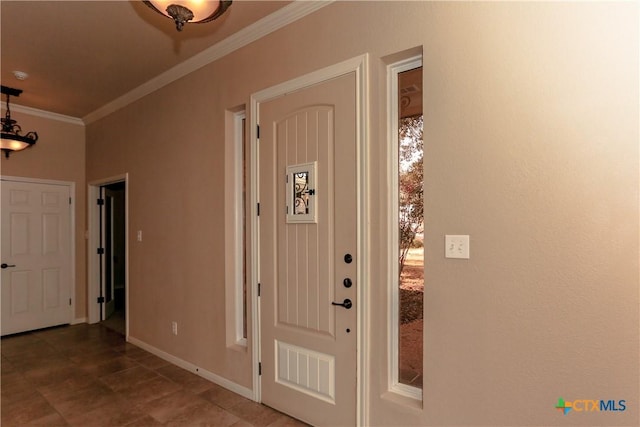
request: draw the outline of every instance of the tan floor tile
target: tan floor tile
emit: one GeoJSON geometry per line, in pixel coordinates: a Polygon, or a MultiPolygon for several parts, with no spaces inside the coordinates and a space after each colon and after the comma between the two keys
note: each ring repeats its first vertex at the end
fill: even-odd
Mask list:
{"type": "Polygon", "coordinates": [[[5,407],[20,403],[22,401],[32,399],[36,397],[40,396],[37,390],[32,385],[28,384],[17,386],[11,386],[3,383],[3,389],[1,395],[1,404],[2,410],[5,410],[5,407]]]}
{"type": "Polygon", "coordinates": [[[138,365],[131,368],[101,377],[101,381],[111,388],[112,390],[117,391],[132,387],[158,376],[156,373],[148,369],[138,365]]]}
{"type": "Polygon", "coordinates": [[[3,356],[0,359],[0,373],[3,375],[11,373],[16,372],[16,369],[11,361],[7,358],[3,356]]]}
{"type": "Polygon", "coordinates": [[[252,401],[247,400],[238,404],[229,409],[229,412],[256,426],[264,427],[276,421],[280,417],[280,413],[268,407],[252,401]]]}
{"type": "Polygon", "coordinates": [[[170,427],[197,426],[204,427],[214,426],[219,427],[228,427],[239,421],[238,417],[211,403],[205,403],[196,407],[189,411],[182,413],[176,417],[169,420],[166,425],[170,427]]]}
{"type": "Polygon", "coordinates": [[[248,422],[244,420],[240,420],[230,426],[231,427],[254,427],[253,425],[248,422]]]}
{"type": "Polygon", "coordinates": [[[78,369],[72,364],[67,361],[57,364],[51,364],[43,363],[40,367],[29,370],[24,373],[25,379],[37,387],[42,387],[61,382],[74,375],[78,375],[78,369]]]}
{"type": "Polygon", "coordinates": [[[228,409],[241,403],[249,400],[220,386],[214,383],[209,389],[201,393],[200,392],[200,396],[217,405],[225,409],[228,409]]]}
{"type": "Polygon", "coordinates": [[[69,363],[69,359],[63,355],[58,353],[41,357],[38,355],[28,354],[17,360],[13,360],[11,361],[14,367],[15,371],[26,373],[28,371],[38,369],[44,366],[64,365],[69,363]]]}
{"type": "Polygon", "coordinates": [[[58,346],[60,352],[70,358],[86,356],[98,354],[112,349],[112,346],[97,339],[90,339],[90,340],[74,343],[63,343],[58,346]]]}
{"type": "Polygon", "coordinates": [[[1,411],[1,423],[3,427],[19,426],[23,426],[33,421],[52,414],[56,413],[55,409],[39,394],[35,394],[15,402],[7,404],[3,401],[1,411]]]}
{"type": "Polygon", "coordinates": [[[301,421],[295,419],[281,413],[279,417],[273,422],[266,427],[308,427],[309,425],[301,421]]]}
{"type": "Polygon", "coordinates": [[[79,370],[62,381],[53,383],[43,386],[38,387],[37,390],[44,396],[48,398],[49,397],[58,402],[68,398],[78,392],[78,390],[91,387],[103,387],[105,386],[94,377],[86,374],[83,371],[79,370]]]}
{"type": "Polygon", "coordinates": [[[39,367],[44,363],[50,361],[54,362],[67,359],[63,355],[58,352],[54,347],[42,341],[27,343],[11,349],[5,349],[4,339],[2,343],[4,357],[11,362],[14,370],[23,371],[39,367]]]}
{"type": "Polygon", "coordinates": [[[181,415],[184,413],[192,411],[199,406],[210,405],[207,401],[189,392],[180,389],[179,391],[151,401],[139,406],[142,411],[147,413],[160,422],[164,423],[181,415]]]}
{"type": "Polygon", "coordinates": [[[104,385],[100,384],[79,389],[74,393],[64,397],[55,395],[47,397],[55,409],[67,420],[72,419],[82,414],[99,408],[106,405],[111,404],[119,399],[116,394],[104,385]]]}
{"type": "Polygon", "coordinates": [[[303,426],[305,425],[265,406],[252,402],[189,371],[178,367],[142,349],[124,341],[123,336],[112,332],[100,325],[83,324],[49,329],[2,338],[0,349],[1,356],[0,411],[2,427],[27,426],[64,427],[69,425],[87,427],[115,426],[148,427],[166,425],[185,427],[208,426],[238,427],[259,426],[303,426]]]}
{"type": "Polygon", "coordinates": [[[38,419],[32,421],[26,424],[26,426],[33,427],[65,427],[70,426],[59,413],[55,412],[38,419]]]}
{"type": "Polygon", "coordinates": [[[88,374],[98,377],[102,377],[124,371],[131,368],[140,366],[134,361],[117,353],[116,354],[118,355],[110,360],[105,360],[101,362],[93,364],[87,364],[80,366],[82,370],[88,374]]]}
{"type": "Polygon", "coordinates": [[[2,375],[2,383],[3,387],[2,394],[5,395],[5,388],[11,390],[12,392],[19,391],[26,389],[34,389],[35,387],[29,382],[26,379],[21,373],[13,372],[6,374],[2,375]]]}
{"type": "Polygon", "coordinates": [[[194,393],[200,393],[212,387],[215,384],[193,373],[174,365],[169,365],[155,370],[156,372],[187,388],[194,393]]]}
{"type": "Polygon", "coordinates": [[[35,348],[47,345],[47,343],[39,338],[31,334],[27,334],[23,335],[16,335],[2,338],[2,345],[0,351],[3,356],[9,358],[17,356],[23,356],[35,348]]]}
{"type": "Polygon", "coordinates": [[[136,406],[122,398],[118,397],[103,405],[93,410],[77,414],[72,417],[67,417],[68,425],[80,427],[115,427],[122,426],[132,421],[139,420],[146,416],[145,412],[140,411],[136,406]]]}
{"type": "Polygon", "coordinates": [[[86,353],[72,356],[69,357],[70,360],[75,363],[82,367],[87,366],[93,365],[109,361],[122,356],[120,353],[114,350],[110,346],[110,348],[95,352],[86,353]]]}
{"type": "Polygon", "coordinates": [[[131,422],[125,425],[125,427],[153,427],[164,426],[164,424],[158,421],[152,417],[148,415],[146,415],[146,416],[140,419],[131,422]]]}
{"type": "Polygon", "coordinates": [[[158,376],[135,386],[120,390],[118,393],[133,404],[140,405],[165,396],[175,392],[181,389],[181,386],[163,377],[158,376]]]}
{"type": "Polygon", "coordinates": [[[116,348],[116,352],[117,351],[124,355],[134,360],[143,359],[153,355],[147,351],[133,345],[129,343],[125,343],[122,347],[116,348]]]}
{"type": "Polygon", "coordinates": [[[137,359],[136,360],[138,363],[150,369],[157,369],[171,364],[169,362],[163,359],[154,355],[151,355],[146,357],[137,359]]]}
{"type": "Polygon", "coordinates": [[[277,420],[282,414],[264,405],[251,401],[247,400],[236,405],[229,409],[230,412],[242,419],[255,426],[265,427],[277,420]]]}

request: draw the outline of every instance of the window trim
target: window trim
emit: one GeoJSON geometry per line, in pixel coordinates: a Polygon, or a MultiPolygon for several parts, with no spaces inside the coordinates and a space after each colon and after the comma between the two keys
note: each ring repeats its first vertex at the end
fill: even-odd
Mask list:
{"type": "Polygon", "coordinates": [[[234,202],[235,222],[234,227],[235,243],[236,241],[235,250],[234,268],[235,274],[235,296],[234,300],[235,304],[235,340],[237,345],[247,346],[247,337],[244,336],[244,326],[246,321],[245,314],[244,283],[245,277],[243,265],[245,255],[244,222],[246,221],[244,211],[243,187],[244,181],[244,167],[243,154],[245,141],[244,134],[244,125],[246,121],[246,112],[243,110],[234,114],[234,176],[234,192],[235,198],[234,202]]]}
{"type": "Polygon", "coordinates": [[[424,66],[421,54],[387,65],[387,76],[388,102],[387,109],[388,137],[387,152],[389,177],[388,181],[389,195],[387,208],[388,212],[388,253],[387,257],[388,265],[389,302],[388,311],[388,391],[416,400],[423,401],[423,389],[407,385],[399,382],[399,346],[400,342],[399,305],[398,261],[399,253],[399,232],[398,228],[399,218],[398,208],[399,204],[399,194],[398,190],[399,180],[399,160],[398,149],[399,145],[398,132],[399,113],[398,104],[398,77],[400,73],[424,66]]]}
{"type": "Polygon", "coordinates": [[[226,111],[225,124],[226,130],[225,145],[225,245],[231,249],[225,252],[225,294],[226,343],[228,348],[246,352],[248,347],[247,337],[244,336],[245,314],[245,303],[248,310],[248,303],[244,297],[244,282],[245,278],[244,265],[245,250],[244,231],[244,224],[246,220],[244,211],[245,201],[243,196],[244,168],[243,153],[245,149],[246,141],[245,130],[246,114],[244,106],[226,111]]]}

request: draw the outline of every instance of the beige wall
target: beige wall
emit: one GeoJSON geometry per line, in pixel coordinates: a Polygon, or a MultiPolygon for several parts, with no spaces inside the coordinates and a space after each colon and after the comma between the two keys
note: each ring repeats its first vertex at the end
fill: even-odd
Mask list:
{"type": "Polygon", "coordinates": [[[576,3],[342,2],[333,4],[186,77],[87,127],[87,181],[130,173],[130,336],[247,387],[251,385],[250,355],[225,348],[224,301],[224,111],[249,102],[250,93],[363,53],[370,53],[371,272],[368,286],[372,294],[371,380],[368,387],[371,424],[486,425],[632,425],[638,422],[639,191],[638,110],[638,7],[632,3],[576,3]],[[386,393],[386,210],[386,134],[384,57],[420,45],[424,53],[426,252],[424,409],[411,408],[386,393]],[[552,407],[558,399],[627,399],[627,412],[562,415],[552,407]],[[443,234],[471,234],[471,260],[465,261],[443,259],[443,234]],[[170,321],[178,321],[180,334],[171,336],[170,321]],[[135,230],[143,230],[144,242],[134,242],[135,230]]]}
{"type": "Polygon", "coordinates": [[[7,159],[2,155],[0,162],[0,175],[75,182],[75,193],[74,197],[76,262],[75,277],[76,282],[75,303],[75,319],[82,319],[86,317],[86,246],[85,242],[86,218],[85,143],[85,127],[81,124],[77,124],[16,112],[12,108],[11,115],[23,129],[23,133],[29,131],[37,131],[39,138],[35,146],[18,153],[14,153],[7,159]]]}

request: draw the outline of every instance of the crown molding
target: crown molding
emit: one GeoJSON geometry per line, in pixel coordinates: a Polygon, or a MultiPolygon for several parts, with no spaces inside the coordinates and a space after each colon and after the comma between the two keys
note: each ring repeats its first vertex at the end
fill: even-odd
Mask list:
{"type": "Polygon", "coordinates": [[[310,1],[296,0],[290,4],[250,25],[157,76],[146,82],[124,95],[116,99],[83,117],[84,124],[88,124],[98,120],[189,74],[265,36],[318,10],[330,4],[336,0],[322,0],[310,1]]]}
{"type": "MultiPolygon", "coordinates": [[[[12,103],[11,106],[11,111],[44,118],[68,123],[76,125],[84,126],[85,124],[82,119],[74,117],[51,112],[30,107],[23,106],[18,104],[12,103]]],[[[6,107],[2,106],[2,110],[4,111],[6,107]]]]}

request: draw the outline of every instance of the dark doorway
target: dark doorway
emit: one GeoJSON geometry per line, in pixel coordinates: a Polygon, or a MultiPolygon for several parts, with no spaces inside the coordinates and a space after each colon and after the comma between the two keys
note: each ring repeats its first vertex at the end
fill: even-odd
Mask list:
{"type": "Polygon", "coordinates": [[[126,315],[126,215],[125,209],[126,193],[126,182],[118,182],[101,187],[101,194],[102,206],[100,218],[101,230],[101,245],[103,252],[101,259],[101,319],[104,325],[125,335],[126,315]]]}

